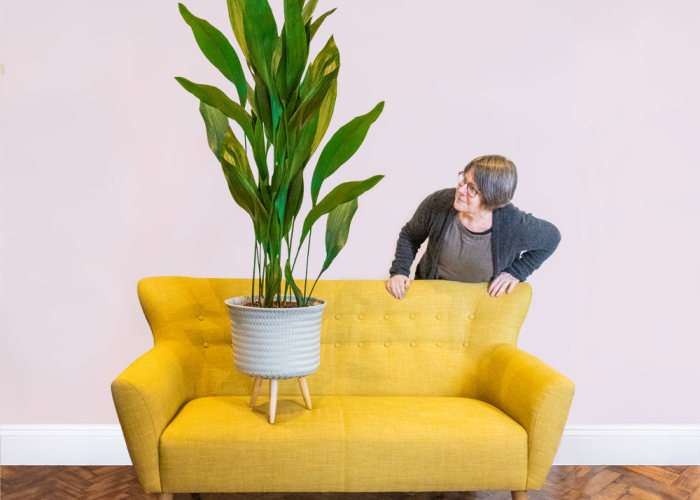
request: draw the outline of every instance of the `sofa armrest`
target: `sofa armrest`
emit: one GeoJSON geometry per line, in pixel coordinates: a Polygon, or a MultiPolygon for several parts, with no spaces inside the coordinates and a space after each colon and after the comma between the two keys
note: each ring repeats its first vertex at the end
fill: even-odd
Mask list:
{"type": "Polygon", "coordinates": [[[193,381],[188,369],[186,346],[176,342],[162,342],[141,356],[122,372],[111,384],[112,396],[131,460],[136,470],[139,480],[147,492],[162,492],[159,471],[159,440],[162,432],[182,405],[194,395],[193,381]]]}
{"type": "Polygon", "coordinates": [[[483,357],[479,364],[477,377],[479,398],[499,408],[524,427],[528,434],[528,466],[527,489],[538,490],[542,486],[551,467],[558,448],[567,418],[575,387],[572,381],[535,357],[510,344],[499,344],[483,357]]]}

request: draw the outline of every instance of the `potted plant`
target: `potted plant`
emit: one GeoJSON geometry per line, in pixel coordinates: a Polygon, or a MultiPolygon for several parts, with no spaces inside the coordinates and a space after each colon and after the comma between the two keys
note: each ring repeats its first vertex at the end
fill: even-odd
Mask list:
{"type": "MultiPolygon", "coordinates": [[[[237,99],[232,99],[218,88],[177,77],[177,81],[198,99],[210,148],[221,164],[232,198],[251,216],[255,237],[251,296],[226,299],[231,317],[235,365],[241,371],[256,377],[252,402],[263,377],[271,380],[271,422],[274,418],[272,381],[282,378],[300,377],[303,393],[305,385],[304,377],[317,369],[320,359],[320,324],[324,301],[312,297],[316,282],[346,244],[352,219],[358,207],[358,197],[378,183],[384,176],[377,175],[364,180],[341,183],[324,196],[320,196],[324,181],[350,159],[361,145],[371,125],[382,112],[384,102],[339,128],[323,147],[314,168],[309,188],[312,206],[302,222],[298,243],[293,236],[305,192],[304,170],[328,129],[334,109],[340,60],[333,35],[308,66],[310,43],[323,22],[335,9],[313,18],[317,0],[283,0],[284,22],[280,32],[268,0],[227,0],[229,17],[233,32],[252,79],[248,82],[236,51],[226,37],[210,23],[192,14],[183,4],[179,4],[180,13],[190,27],[203,54],[234,85],[237,99]],[[308,288],[309,253],[312,226],[326,215],[326,258],[312,286],[308,288]],[[292,276],[305,241],[307,256],[303,290],[292,276]],[[231,129],[229,119],[237,125],[236,130],[231,129]]],[[[306,390],[305,399],[310,408],[306,390]]]]}

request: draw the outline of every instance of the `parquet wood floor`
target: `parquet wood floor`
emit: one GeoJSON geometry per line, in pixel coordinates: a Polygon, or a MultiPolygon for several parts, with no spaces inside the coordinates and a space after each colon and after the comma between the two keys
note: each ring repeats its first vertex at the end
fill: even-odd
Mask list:
{"type": "MultiPolygon", "coordinates": [[[[593,499],[601,500],[700,500],[700,466],[554,466],[550,471],[546,483],[540,491],[530,491],[529,499],[534,500],[550,499],[563,500],[593,499]]],[[[2,466],[0,470],[0,500],[112,500],[131,499],[136,500],[155,499],[159,496],[144,493],[131,466],[2,466]]],[[[174,494],[174,500],[428,500],[470,500],[474,499],[511,500],[510,491],[483,491],[477,492],[381,493],[323,493],[303,494],[299,493],[235,494],[174,494]]]]}

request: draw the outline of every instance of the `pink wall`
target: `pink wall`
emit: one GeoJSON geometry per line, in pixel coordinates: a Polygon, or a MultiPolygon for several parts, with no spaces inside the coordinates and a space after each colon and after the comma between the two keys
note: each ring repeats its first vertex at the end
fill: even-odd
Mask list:
{"type": "MultiPolygon", "coordinates": [[[[698,423],[699,399],[690,397],[700,385],[698,324],[694,315],[700,301],[700,245],[695,200],[699,180],[700,71],[697,64],[700,8],[695,2],[609,1],[580,2],[456,1],[425,2],[356,0],[342,3],[317,36],[314,55],[333,32],[343,60],[336,113],[330,131],[386,99],[385,109],[359,153],[332,179],[338,182],[384,173],[387,178],[361,199],[349,244],[324,277],[386,279],[398,231],[425,195],[454,183],[455,172],[476,155],[501,152],[516,161],[521,177],[514,204],[558,225],[564,237],[558,251],[531,278],[535,296],[519,345],[571,377],[578,384],[569,424],[698,423]]],[[[117,423],[108,386],[113,378],[153,343],[136,298],[136,280],[149,275],[248,277],[251,265],[251,229],[246,215],[232,202],[219,167],[209,151],[195,100],[172,79],[179,75],[232,90],[200,54],[173,1],[71,2],[28,2],[1,0],[0,10],[0,194],[0,423],[117,423]]],[[[188,7],[228,33],[225,1],[188,0],[188,7]]],[[[311,249],[319,265],[323,256],[322,230],[311,249]]],[[[321,0],[319,13],[338,5],[321,0]]]]}

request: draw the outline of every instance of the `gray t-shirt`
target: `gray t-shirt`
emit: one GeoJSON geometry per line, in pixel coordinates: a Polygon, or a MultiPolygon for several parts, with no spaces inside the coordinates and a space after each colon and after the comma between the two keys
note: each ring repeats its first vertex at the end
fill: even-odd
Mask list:
{"type": "Polygon", "coordinates": [[[493,274],[493,262],[491,244],[492,229],[481,233],[474,233],[468,230],[460,221],[458,215],[454,215],[452,223],[446,228],[445,243],[440,255],[438,263],[438,279],[472,283],[489,282],[493,274]]]}
{"type": "MultiPolygon", "coordinates": [[[[556,250],[562,236],[559,231],[552,223],[532,216],[510,203],[494,210],[491,239],[494,276],[505,271],[521,281],[525,281],[556,250]]],[[[395,257],[389,272],[390,276],[399,274],[409,277],[412,264],[421,245],[428,239],[426,249],[416,268],[415,279],[438,279],[438,260],[444,245],[444,234],[452,222],[452,218],[459,213],[454,209],[455,188],[451,187],[434,192],[423,200],[410,220],[402,227],[396,246],[395,257]]]]}

